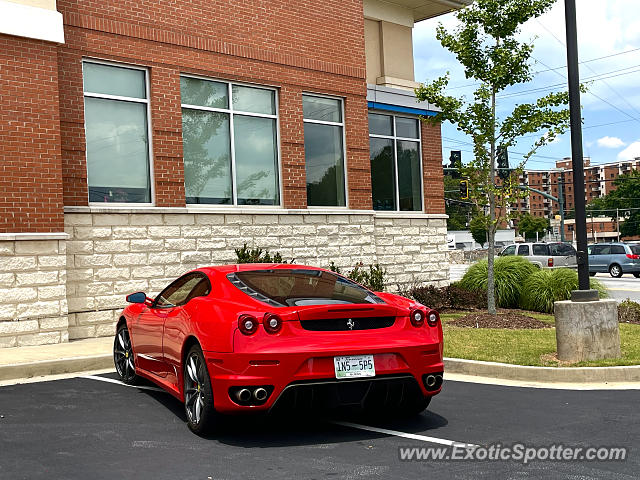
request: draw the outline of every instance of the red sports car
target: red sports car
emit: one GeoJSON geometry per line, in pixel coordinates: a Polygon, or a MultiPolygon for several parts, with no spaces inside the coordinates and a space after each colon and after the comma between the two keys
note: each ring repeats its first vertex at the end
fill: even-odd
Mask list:
{"type": "Polygon", "coordinates": [[[330,271],[314,267],[286,264],[241,264],[197,269],[177,278],[153,300],[140,291],[126,297],[131,304],[125,308],[118,323],[114,346],[114,359],[117,372],[124,382],[131,384],[143,377],[159,385],[184,403],[189,429],[202,434],[214,427],[218,414],[298,409],[356,408],[363,411],[420,412],[427,407],[432,396],[440,392],[443,372],[443,335],[438,313],[416,302],[394,294],[370,291],[346,278],[330,271]]]}

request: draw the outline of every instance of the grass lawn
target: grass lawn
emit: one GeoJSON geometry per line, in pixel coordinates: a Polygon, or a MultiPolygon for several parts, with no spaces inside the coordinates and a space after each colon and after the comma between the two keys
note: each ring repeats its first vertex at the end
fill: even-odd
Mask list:
{"type": "MultiPolygon", "coordinates": [[[[444,353],[446,357],[498,362],[522,365],[545,366],[558,366],[558,362],[549,358],[556,350],[555,329],[508,330],[504,329],[479,329],[448,326],[448,322],[466,313],[450,313],[441,315],[444,333],[444,353]]],[[[620,324],[620,330],[622,358],[613,360],[602,360],[573,364],[569,366],[602,366],[625,365],[640,365],[640,325],[628,324],[620,324]]],[[[526,312],[530,316],[554,325],[553,315],[526,312]]]]}

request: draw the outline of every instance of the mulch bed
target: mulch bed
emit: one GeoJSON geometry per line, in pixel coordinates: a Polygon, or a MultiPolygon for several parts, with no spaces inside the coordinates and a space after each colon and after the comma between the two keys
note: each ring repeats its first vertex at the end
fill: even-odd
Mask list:
{"type": "Polygon", "coordinates": [[[493,315],[483,312],[473,312],[451,321],[447,322],[448,325],[459,327],[482,328],[511,329],[532,329],[551,328],[551,325],[540,320],[514,312],[500,313],[493,315]]]}

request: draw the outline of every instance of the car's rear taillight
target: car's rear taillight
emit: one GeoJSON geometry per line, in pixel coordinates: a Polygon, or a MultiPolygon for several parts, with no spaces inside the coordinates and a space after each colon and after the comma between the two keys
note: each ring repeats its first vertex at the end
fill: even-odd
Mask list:
{"type": "Polygon", "coordinates": [[[282,319],[278,315],[270,313],[266,313],[263,319],[263,326],[266,332],[270,334],[276,334],[281,330],[282,326],[282,319]]]}
{"type": "Polygon", "coordinates": [[[638,260],[636,259],[640,259],[640,255],[636,254],[626,254],[627,257],[631,259],[638,260]]]}
{"type": "Polygon", "coordinates": [[[238,327],[241,332],[246,335],[250,335],[254,334],[257,330],[259,322],[256,318],[251,315],[244,314],[239,317],[238,322],[238,327]]]}
{"type": "Polygon", "coordinates": [[[430,310],[427,314],[427,322],[429,326],[433,327],[437,326],[437,325],[440,320],[438,312],[434,310],[430,310]]]}
{"type": "Polygon", "coordinates": [[[549,257],[548,260],[548,267],[553,267],[554,263],[554,261],[552,257],[549,257]]]}
{"type": "Polygon", "coordinates": [[[409,315],[411,323],[414,327],[420,327],[424,324],[425,316],[425,312],[420,309],[412,309],[409,315]]]}

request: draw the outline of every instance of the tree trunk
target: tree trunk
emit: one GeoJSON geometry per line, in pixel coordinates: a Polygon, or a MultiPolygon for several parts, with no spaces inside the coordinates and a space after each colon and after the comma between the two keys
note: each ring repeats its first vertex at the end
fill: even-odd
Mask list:
{"type": "Polygon", "coordinates": [[[496,99],[495,88],[493,88],[491,101],[492,103],[492,130],[490,150],[489,191],[489,210],[488,241],[488,273],[487,294],[488,314],[496,314],[495,289],[494,266],[495,244],[495,194],[493,189],[495,181],[495,156],[496,152],[495,131],[496,107],[496,99]]]}

